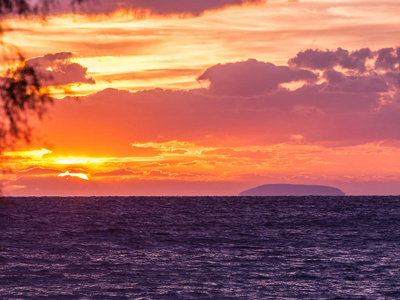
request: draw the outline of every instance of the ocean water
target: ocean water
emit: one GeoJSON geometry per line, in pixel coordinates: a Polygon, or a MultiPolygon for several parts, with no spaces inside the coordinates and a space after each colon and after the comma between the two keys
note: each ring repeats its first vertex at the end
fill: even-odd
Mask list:
{"type": "Polygon", "coordinates": [[[0,299],[387,299],[400,298],[400,197],[347,197],[66,197],[10,198],[11,204],[0,207],[0,299]]]}

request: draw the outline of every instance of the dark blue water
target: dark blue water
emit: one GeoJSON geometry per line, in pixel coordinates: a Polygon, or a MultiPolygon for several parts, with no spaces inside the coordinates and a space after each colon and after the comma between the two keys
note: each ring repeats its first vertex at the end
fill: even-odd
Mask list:
{"type": "Polygon", "coordinates": [[[41,198],[13,198],[9,206],[3,205],[0,210],[0,299],[182,299],[299,299],[381,299],[400,298],[400,197],[387,197],[97,197],[41,198]]]}

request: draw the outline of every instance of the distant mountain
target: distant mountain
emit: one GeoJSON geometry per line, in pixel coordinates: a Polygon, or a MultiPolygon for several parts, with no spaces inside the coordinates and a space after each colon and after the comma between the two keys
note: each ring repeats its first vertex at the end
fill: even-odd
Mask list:
{"type": "Polygon", "coordinates": [[[333,196],[343,196],[346,194],[344,192],[337,188],[327,186],[317,185],[306,185],[284,184],[267,184],[243,191],[238,195],[245,196],[305,196],[309,195],[318,196],[324,196],[328,195],[333,196]]]}

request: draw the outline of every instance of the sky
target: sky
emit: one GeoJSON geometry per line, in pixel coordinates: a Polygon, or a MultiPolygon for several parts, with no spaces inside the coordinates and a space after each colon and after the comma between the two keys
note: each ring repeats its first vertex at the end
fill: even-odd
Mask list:
{"type": "Polygon", "coordinates": [[[6,195],[20,196],[137,195],[235,195],[246,189],[270,183],[317,184],[337,187],[349,195],[377,195],[400,194],[400,18],[400,5],[397,1],[379,0],[300,0],[296,1],[228,0],[192,1],[184,0],[146,1],[142,0],[112,1],[104,0],[76,7],[60,4],[45,18],[10,18],[5,22],[9,29],[3,37],[5,42],[21,50],[30,65],[42,76],[42,85],[50,89],[55,100],[42,120],[31,119],[34,137],[30,144],[21,143],[3,153],[1,160],[3,190],[6,195]]]}

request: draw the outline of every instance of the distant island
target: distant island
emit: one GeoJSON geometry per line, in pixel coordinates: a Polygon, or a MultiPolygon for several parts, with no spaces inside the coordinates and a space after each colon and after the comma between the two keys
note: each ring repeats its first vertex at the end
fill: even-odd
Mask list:
{"type": "Polygon", "coordinates": [[[310,195],[315,196],[343,196],[346,194],[338,188],[328,186],[316,185],[307,185],[285,184],[266,184],[250,189],[246,190],[238,194],[241,196],[306,196],[310,195]]]}

